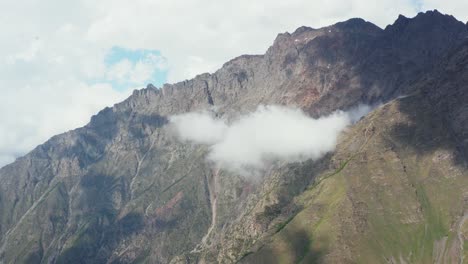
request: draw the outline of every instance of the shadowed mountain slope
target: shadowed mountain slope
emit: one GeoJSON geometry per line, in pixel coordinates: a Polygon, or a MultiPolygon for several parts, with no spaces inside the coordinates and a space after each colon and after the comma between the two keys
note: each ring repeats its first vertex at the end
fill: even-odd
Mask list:
{"type": "Polygon", "coordinates": [[[95,115],[87,126],[54,137],[15,162],[0,169],[0,263],[75,263],[78,259],[83,263],[278,263],[312,262],[341,263],[425,263],[429,262],[444,263],[462,262],[466,253],[467,224],[467,187],[468,109],[467,26],[453,18],[435,11],[429,11],[412,18],[399,17],[394,24],[383,29],[361,19],[353,19],[320,29],[301,27],[293,33],[279,34],[265,55],[243,55],[228,62],[214,74],[204,74],[183,82],[165,85],[160,90],[152,86],[134,92],[128,99],[95,115]],[[267,169],[259,182],[251,182],[240,176],[214,167],[206,161],[207,147],[179,142],[167,126],[170,115],[215,107],[218,115],[230,119],[254,110],[261,104],[276,104],[299,107],[315,117],[364,103],[379,103],[385,103],[341,135],[336,151],[317,161],[277,164],[267,169]]]}

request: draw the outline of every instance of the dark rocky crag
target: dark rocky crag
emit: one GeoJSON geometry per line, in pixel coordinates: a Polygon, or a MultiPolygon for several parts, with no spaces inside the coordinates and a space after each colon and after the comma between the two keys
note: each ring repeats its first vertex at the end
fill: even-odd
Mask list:
{"type": "Polygon", "coordinates": [[[25,156],[0,170],[0,263],[339,263],[461,263],[468,258],[468,158],[468,27],[454,18],[435,11],[428,11],[413,18],[399,17],[394,24],[382,29],[361,19],[353,19],[320,29],[301,27],[293,33],[280,34],[264,55],[244,55],[229,61],[213,74],[202,74],[190,80],[156,89],[152,85],[136,92],[125,101],[100,112],[84,127],[54,137],[25,156]],[[177,142],[167,127],[169,115],[216,107],[219,114],[229,118],[253,110],[260,104],[277,104],[300,107],[314,117],[363,103],[384,103],[343,134],[335,152],[318,161],[278,164],[268,169],[260,182],[250,182],[239,176],[213,167],[205,161],[206,147],[177,142]]]}

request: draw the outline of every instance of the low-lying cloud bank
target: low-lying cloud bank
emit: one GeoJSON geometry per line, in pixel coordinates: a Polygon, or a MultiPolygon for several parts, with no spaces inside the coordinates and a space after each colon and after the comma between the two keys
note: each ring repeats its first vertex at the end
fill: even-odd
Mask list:
{"type": "Polygon", "coordinates": [[[347,126],[355,122],[372,109],[366,105],[361,105],[348,111],[337,111],[329,115],[316,119],[311,118],[299,109],[272,105],[272,106],[259,106],[256,111],[241,117],[229,124],[225,120],[217,118],[210,112],[192,112],[171,117],[170,121],[180,139],[194,143],[210,145],[210,152],[207,158],[221,167],[246,176],[256,175],[270,163],[276,161],[299,161],[309,159],[318,159],[335,149],[338,135],[347,126]]]}

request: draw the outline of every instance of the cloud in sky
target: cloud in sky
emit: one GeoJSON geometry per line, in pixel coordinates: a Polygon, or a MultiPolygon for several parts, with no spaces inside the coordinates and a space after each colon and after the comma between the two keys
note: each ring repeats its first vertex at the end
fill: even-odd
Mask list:
{"type": "Polygon", "coordinates": [[[106,75],[97,81],[104,82],[109,82],[113,88],[121,91],[133,87],[141,86],[150,82],[159,88],[166,82],[167,76],[167,59],[161,55],[159,51],[153,50],[147,50],[141,49],[135,50],[131,50],[120,47],[112,47],[112,48],[105,58],[105,64],[107,68],[106,75]]]}
{"type": "MultiPolygon", "coordinates": [[[[0,166],[12,162],[16,157],[24,154],[54,135],[86,124],[91,116],[103,108],[123,100],[128,97],[133,89],[144,87],[149,81],[159,85],[166,80],[166,60],[159,52],[152,50],[133,50],[116,47],[112,47],[109,52],[100,53],[95,57],[83,50],[66,50],[67,54],[57,53],[62,47],[56,42],[57,48],[49,46],[48,41],[40,38],[34,38],[22,51],[4,55],[4,64],[0,64],[0,132],[0,166]]],[[[60,28],[59,33],[65,38],[74,32],[73,27],[65,25],[65,29],[60,28]]]]}
{"type": "Polygon", "coordinates": [[[353,17],[362,17],[383,27],[393,22],[400,13],[412,17],[421,9],[438,9],[442,12],[452,13],[459,19],[466,21],[468,17],[467,2],[458,0],[439,1],[427,0],[382,0],[378,1],[358,0],[344,1],[334,0],[329,1],[305,0],[277,1],[265,0],[252,1],[162,0],[146,1],[103,0],[99,1],[83,0],[70,1],[54,0],[24,0],[20,1],[0,1],[0,31],[2,35],[0,46],[0,105],[10,105],[7,109],[3,107],[0,116],[0,133],[14,133],[16,142],[10,142],[0,137],[0,152],[12,157],[23,154],[32,147],[13,147],[25,145],[32,146],[41,143],[53,134],[66,131],[87,122],[90,114],[114,103],[128,95],[131,89],[140,88],[150,81],[158,85],[166,81],[173,82],[182,80],[203,72],[212,72],[228,60],[238,55],[264,53],[279,32],[292,31],[302,25],[321,27],[353,17]],[[55,109],[57,117],[51,122],[46,122],[51,114],[48,109],[55,109]],[[88,94],[86,98],[74,99],[70,95],[88,94]]]}
{"type": "Polygon", "coordinates": [[[40,143],[44,142],[53,135],[64,132],[70,129],[85,125],[96,111],[106,105],[110,105],[125,98],[127,94],[116,91],[108,84],[89,85],[76,80],[50,82],[32,87],[26,86],[20,87],[15,90],[4,90],[0,101],[0,165],[9,163],[19,156],[31,150],[40,143]]]}
{"type": "Polygon", "coordinates": [[[181,140],[210,146],[209,160],[221,167],[235,172],[245,176],[257,176],[270,163],[276,161],[299,161],[307,159],[319,159],[329,152],[334,150],[339,133],[347,126],[355,122],[370,111],[370,106],[361,105],[347,112],[337,111],[328,116],[317,119],[313,119],[298,109],[272,105],[274,106],[261,106],[254,112],[240,117],[228,125],[224,120],[214,118],[210,112],[193,112],[174,116],[170,118],[171,125],[181,140]]]}
{"type": "Polygon", "coordinates": [[[225,121],[221,119],[215,119],[210,112],[205,111],[201,112],[192,112],[179,115],[173,116],[169,119],[174,126],[175,131],[178,135],[182,141],[192,141],[197,143],[206,144],[215,144],[223,140],[228,127],[225,121]]]}

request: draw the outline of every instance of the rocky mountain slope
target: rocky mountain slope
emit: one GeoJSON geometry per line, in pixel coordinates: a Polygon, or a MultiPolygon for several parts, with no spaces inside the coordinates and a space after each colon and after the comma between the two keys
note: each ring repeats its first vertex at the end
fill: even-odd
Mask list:
{"type": "Polygon", "coordinates": [[[429,11],[412,18],[399,17],[394,24],[382,29],[361,19],[353,19],[320,29],[302,27],[291,33],[280,34],[264,55],[244,55],[230,61],[213,74],[202,74],[193,79],[158,89],[152,86],[136,91],[125,101],[100,112],[84,127],[54,137],[25,156],[0,169],[0,263],[363,263],[462,263],[468,259],[468,106],[468,26],[454,18],[435,11],[429,11]],[[255,109],[261,104],[276,104],[299,107],[314,117],[355,106],[359,103],[384,103],[347,130],[340,138],[336,151],[319,160],[277,164],[267,169],[260,181],[251,181],[206,162],[207,147],[178,141],[167,126],[170,115],[215,107],[218,115],[230,119],[255,109]]]}

